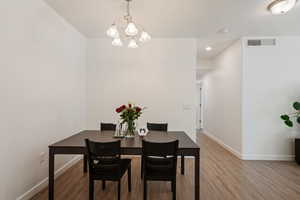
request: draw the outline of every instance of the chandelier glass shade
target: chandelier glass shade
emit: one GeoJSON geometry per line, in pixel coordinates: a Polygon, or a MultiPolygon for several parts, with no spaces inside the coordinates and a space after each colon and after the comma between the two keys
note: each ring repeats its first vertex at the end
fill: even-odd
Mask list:
{"type": "Polygon", "coordinates": [[[113,39],[112,44],[114,46],[123,46],[123,43],[121,39],[116,37],[116,38],[113,39]]]}
{"type": "Polygon", "coordinates": [[[131,36],[135,36],[137,35],[139,31],[136,26],[133,22],[129,22],[125,30],[126,35],[131,36]]]}
{"type": "Polygon", "coordinates": [[[137,43],[135,39],[132,39],[129,41],[128,48],[138,48],[138,47],[137,43]]]}
{"type": "Polygon", "coordinates": [[[123,19],[118,24],[114,22],[109,28],[106,32],[107,36],[108,36],[113,39],[112,40],[112,45],[115,46],[119,46],[117,47],[123,46],[123,41],[126,41],[128,44],[128,48],[137,48],[143,43],[145,43],[151,40],[151,36],[145,31],[143,27],[136,23],[132,20],[132,16],[130,14],[130,4],[131,0],[126,0],[127,2],[127,12],[123,19]]]}
{"type": "Polygon", "coordinates": [[[113,25],[107,30],[107,35],[112,38],[119,38],[119,33],[117,29],[117,26],[115,24],[111,24],[113,25]]]}

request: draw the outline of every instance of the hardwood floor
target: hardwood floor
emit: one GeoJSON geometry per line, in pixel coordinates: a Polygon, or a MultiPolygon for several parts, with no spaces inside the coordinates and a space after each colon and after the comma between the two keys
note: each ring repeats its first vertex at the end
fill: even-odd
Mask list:
{"type": "MultiPolygon", "coordinates": [[[[217,144],[206,136],[201,135],[200,141],[201,151],[201,200],[300,200],[300,167],[293,162],[255,161],[241,161],[233,155],[217,144]]],[[[79,162],[61,176],[55,182],[55,200],[83,200],[88,199],[88,177],[82,173],[82,162],[79,162]]],[[[142,182],[140,178],[140,159],[135,157],[132,161],[132,193],[127,192],[127,175],[124,176],[122,182],[122,200],[142,200],[143,191],[142,188],[142,182]]],[[[193,159],[186,159],[186,175],[181,175],[178,167],[177,182],[177,200],[193,200],[193,159]]],[[[163,200],[171,199],[171,189],[170,184],[161,182],[153,182],[149,184],[149,200],[163,200]]],[[[117,198],[117,183],[108,182],[105,192],[101,188],[100,182],[95,185],[95,200],[101,200],[99,199],[109,200],[117,198]]],[[[31,199],[36,200],[47,200],[47,188],[31,199]]],[[[180,159],[178,163],[180,166],[180,159]]]]}

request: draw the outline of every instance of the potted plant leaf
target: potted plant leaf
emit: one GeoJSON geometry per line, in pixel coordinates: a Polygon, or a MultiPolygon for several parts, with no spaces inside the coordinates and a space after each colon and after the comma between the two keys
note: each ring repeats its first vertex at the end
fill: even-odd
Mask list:
{"type": "MultiPolygon", "coordinates": [[[[288,114],[281,115],[281,118],[288,127],[293,127],[294,125],[294,121],[299,124],[300,124],[300,102],[294,102],[293,105],[294,110],[295,108],[295,112],[288,114]]],[[[295,158],[296,162],[300,165],[300,138],[295,138],[295,158]]]]}

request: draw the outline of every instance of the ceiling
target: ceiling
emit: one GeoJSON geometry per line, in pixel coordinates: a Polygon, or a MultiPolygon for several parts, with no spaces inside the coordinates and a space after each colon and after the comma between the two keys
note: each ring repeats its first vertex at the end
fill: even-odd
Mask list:
{"type": "MultiPolygon", "coordinates": [[[[210,45],[215,49],[211,52],[200,52],[203,57],[210,57],[215,55],[220,49],[224,48],[234,40],[243,36],[262,36],[285,35],[300,35],[300,28],[298,20],[300,19],[300,8],[299,3],[288,15],[273,16],[265,9],[272,0],[133,0],[131,4],[131,13],[135,21],[143,26],[153,37],[180,37],[199,38],[199,44],[205,46],[210,45]],[[230,33],[220,33],[221,28],[228,28],[230,33]]],[[[89,38],[106,37],[105,33],[107,29],[116,18],[120,18],[125,14],[126,2],[123,0],[44,0],[77,29],[89,38]]]]}

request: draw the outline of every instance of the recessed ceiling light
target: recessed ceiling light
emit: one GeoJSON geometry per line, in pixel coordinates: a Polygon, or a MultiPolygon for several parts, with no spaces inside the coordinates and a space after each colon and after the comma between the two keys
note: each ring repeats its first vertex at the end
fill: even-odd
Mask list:
{"type": "Polygon", "coordinates": [[[204,49],[207,51],[211,51],[212,49],[212,47],[208,46],[204,49]]]}
{"type": "Polygon", "coordinates": [[[277,15],[284,14],[288,12],[293,8],[295,7],[297,0],[277,0],[273,1],[270,5],[269,3],[268,9],[272,14],[277,15]]]}

